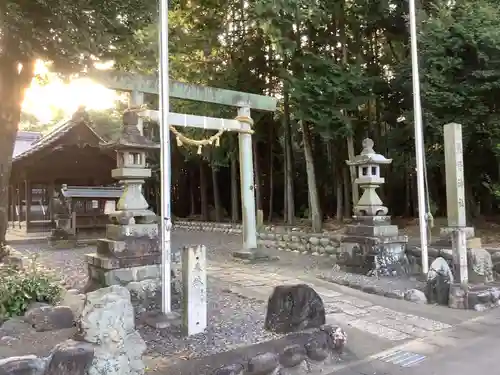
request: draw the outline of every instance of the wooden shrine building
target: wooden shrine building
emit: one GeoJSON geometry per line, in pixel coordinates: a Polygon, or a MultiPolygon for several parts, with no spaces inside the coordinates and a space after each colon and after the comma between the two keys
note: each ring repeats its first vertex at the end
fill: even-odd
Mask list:
{"type": "Polygon", "coordinates": [[[51,208],[54,194],[59,194],[63,185],[92,187],[109,186],[117,182],[111,178],[111,170],[116,167],[116,157],[114,152],[100,148],[99,144],[106,141],[93,130],[88,114],[81,108],[68,120],[60,122],[55,128],[45,135],[40,137],[30,134],[34,141],[26,146],[25,134],[18,134],[13,159],[9,190],[9,218],[11,225],[21,228],[23,225],[27,232],[50,230],[53,220],[53,212],[51,208]]]}

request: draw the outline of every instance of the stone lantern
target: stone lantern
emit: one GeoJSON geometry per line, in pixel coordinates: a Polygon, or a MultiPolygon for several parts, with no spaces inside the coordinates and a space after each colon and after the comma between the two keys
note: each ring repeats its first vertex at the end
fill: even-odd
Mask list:
{"type": "Polygon", "coordinates": [[[112,177],[120,181],[124,186],[124,191],[118,202],[116,207],[117,211],[109,215],[112,222],[119,224],[148,224],[156,222],[156,214],[149,210],[149,206],[142,192],[142,186],[145,179],[151,177],[151,170],[146,167],[146,152],[152,149],[158,149],[160,145],[141,135],[137,127],[139,117],[136,112],[126,111],[123,117],[124,124],[122,134],[116,141],[103,145],[103,147],[116,151],[117,155],[117,168],[112,171],[112,177]]]}
{"type": "Polygon", "coordinates": [[[373,148],[374,144],[372,140],[368,138],[362,142],[363,148],[362,152],[353,159],[345,162],[350,166],[355,166],[359,176],[354,182],[363,189],[362,196],[354,206],[353,213],[353,223],[347,226],[345,233],[342,237],[340,251],[338,255],[338,262],[358,268],[362,273],[373,273],[393,276],[408,273],[408,262],[405,254],[406,244],[409,239],[405,236],[400,236],[397,226],[391,224],[390,216],[387,216],[388,208],[384,206],[376,191],[385,181],[380,175],[380,167],[391,163],[393,159],[388,159],[381,155],[376,153],[373,148]]]}
{"type": "Polygon", "coordinates": [[[134,288],[144,291],[149,289],[153,294],[160,285],[161,270],[159,265],[161,261],[160,240],[156,214],[150,210],[142,191],[143,180],[151,176],[151,170],[146,167],[146,151],[153,149],[158,149],[159,145],[141,135],[137,127],[138,117],[135,112],[127,111],[123,117],[123,129],[120,137],[115,141],[106,144],[101,147],[117,151],[117,168],[112,171],[112,177],[118,180],[124,185],[123,193],[116,206],[116,211],[109,213],[110,223],[106,227],[106,238],[97,240],[97,253],[86,255],[86,260],[88,264],[89,282],[86,287],[86,291],[101,287],[117,284],[127,285],[133,281],[134,288]]]}
{"type": "Polygon", "coordinates": [[[363,189],[363,194],[357,203],[354,207],[354,214],[357,216],[384,216],[388,213],[388,209],[384,205],[376,191],[386,180],[380,176],[380,166],[392,163],[392,159],[386,159],[383,155],[375,153],[373,149],[374,144],[372,140],[368,138],[362,142],[363,148],[361,154],[356,156],[354,160],[345,162],[349,165],[357,167],[358,177],[354,182],[363,189]]]}

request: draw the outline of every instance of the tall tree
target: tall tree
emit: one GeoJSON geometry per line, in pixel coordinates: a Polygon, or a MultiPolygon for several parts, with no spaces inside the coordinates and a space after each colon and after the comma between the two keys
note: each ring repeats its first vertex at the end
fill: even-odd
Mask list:
{"type": "Polygon", "coordinates": [[[156,11],[156,3],[139,0],[112,0],[103,2],[99,0],[62,0],[30,1],[5,0],[0,3],[0,95],[2,99],[0,103],[0,244],[4,243],[6,230],[8,185],[10,176],[11,160],[17,130],[20,119],[23,97],[35,74],[35,63],[39,59],[52,63],[52,70],[68,73],[76,73],[96,60],[107,55],[119,53],[120,47],[123,43],[129,43],[133,32],[151,22],[156,11]]]}

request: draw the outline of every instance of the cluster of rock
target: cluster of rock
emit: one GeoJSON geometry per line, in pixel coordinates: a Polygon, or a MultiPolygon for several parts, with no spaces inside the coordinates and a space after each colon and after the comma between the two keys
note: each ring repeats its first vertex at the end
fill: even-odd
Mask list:
{"type": "Polygon", "coordinates": [[[325,308],[321,298],[310,286],[303,284],[296,285],[284,285],[275,287],[268,302],[265,325],[266,330],[284,334],[293,333],[296,342],[290,345],[285,342],[286,346],[275,348],[273,352],[267,352],[252,356],[248,360],[230,364],[216,369],[212,375],[254,375],[312,373],[323,373],[328,372],[328,366],[336,363],[347,342],[347,336],[341,328],[325,325],[325,308]]]}
{"type": "MultiPolygon", "coordinates": [[[[62,301],[72,306],[35,306],[28,311],[24,318],[16,320],[18,325],[24,323],[32,326],[39,331],[68,328],[77,323],[77,334],[72,338],[55,346],[48,357],[40,358],[33,355],[18,357],[13,357],[0,360],[0,373],[12,375],[53,375],[60,374],[89,375],[137,375],[144,374],[145,368],[141,358],[147,347],[139,334],[135,329],[134,312],[128,289],[118,286],[106,287],[85,295],[69,292],[62,301]]],[[[14,320],[10,320],[3,324],[0,330],[4,330],[13,325],[14,320]]]]}
{"type": "Polygon", "coordinates": [[[217,368],[211,375],[264,375],[279,374],[322,373],[328,372],[329,366],[333,366],[338,363],[339,355],[343,350],[345,342],[345,334],[339,327],[325,326],[302,333],[305,344],[295,344],[289,345],[278,351],[262,353],[252,357],[247,360],[217,368]]]}
{"type": "Polygon", "coordinates": [[[491,254],[485,249],[467,249],[469,283],[466,287],[456,282],[453,272],[451,251],[445,250],[441,250],[437,253],[433,248],[429,253],[430,256],[439,254],[441,255],[433,260],[429,268],[426,287],[424,292],[417,290],[410,290],[405,293],[405,299],[409,301],[420,303],[434,303],[447,306],[458,309],[472,309],[480,311],[499,306],[500,304],[500,283],[494,283],[494,268],[491,254]]]}

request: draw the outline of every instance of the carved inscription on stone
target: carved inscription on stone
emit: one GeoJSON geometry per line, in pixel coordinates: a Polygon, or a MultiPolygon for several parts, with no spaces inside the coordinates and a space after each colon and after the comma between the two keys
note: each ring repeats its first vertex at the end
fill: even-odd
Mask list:
{"type": "Polygon", "coordinates": [[[184,296],[184,306],[183,327],[188,336],[200,333],[206,329],[207,323],[207,287],[206,264],[206,248],[201,244],[196,246],[187,246],[183,248],[182,255],[182,269],[184,296]]]}

